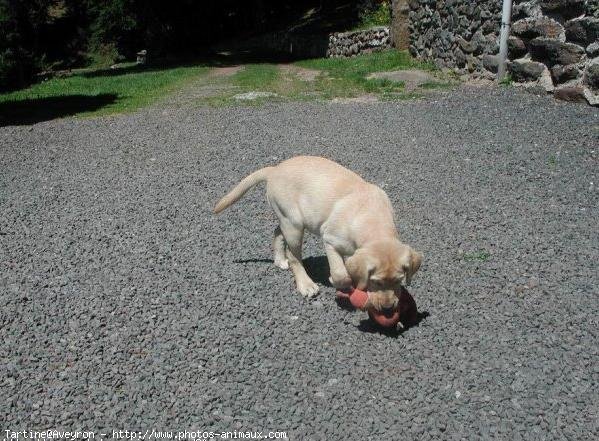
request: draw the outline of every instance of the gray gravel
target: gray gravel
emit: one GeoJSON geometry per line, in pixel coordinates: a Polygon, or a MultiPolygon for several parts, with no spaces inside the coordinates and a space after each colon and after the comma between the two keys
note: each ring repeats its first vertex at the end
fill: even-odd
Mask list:
{"type": "MultiPolygon", "coordinates": [[[[156,108],[125,116],[48,121],[31,126],[0,127],[0,425],[11,430],[54,428],[98,430],[129,429],[280,430],[297,440],[438,439],[587,440],[599,437],[598,288],[599,110],[508,90],[463,89],[415,101],[368,104],[280,104],[258,107],[173,109],[156,108]],[[270,241],[275,224],[262,190],[254,191],[220,218],[210,215],[212,204],[239,179],[259,167],[305,153],[328,156],[385,188],[398,211],[403,239],[425,254],[425,263],[410,289],[427,318],[400,335],[381,334],[369,326],[364,313],[346,311],[335,304],[333,288],[324,287],[317,301],[307,302],[294,292],[292,277],[271,265],[270,241]]],[[[317,274],[322,272],[322,245],[310,238],[305,253],[317,274]]]]}

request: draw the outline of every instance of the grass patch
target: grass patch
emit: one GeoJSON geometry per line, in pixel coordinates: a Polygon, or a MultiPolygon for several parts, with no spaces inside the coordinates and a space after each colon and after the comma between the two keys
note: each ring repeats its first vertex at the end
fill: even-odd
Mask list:
{"type": "Polygon", "coordinates": [[[514,81],[512,77],[509,73],[506,73],[499,83],[502,87],[503,86],[507,87],[512,85],[514,81]]]}
{"type": "Polygon", "coordinates": [[[281,96],[265,97],[261,97],[250,100],[237,100],[234,96],[249,92],[270,92],[280,95],[280,88],[281,74],[279,68],[273,64],[247,64],[239,71],[230,77],[213,79],[211,84],[220,85],[225,85],[224,91],[214,96],[207,97],[200,100],[201,103],[217,107],[220,107],[236,103],[251,106],[259,106],[272,101],[280,100],[281,96]]]}
{"type": "MultiPolygon", "coordinates": [[[[406,51],[387,50],[348,58],[324,58],[298,61],[282,69],[272,64],[255,64],[247,65],[233,76],[219,80],[231,86],[230,90],[220,95],[202,99],[203,103],[219,106],[236,103],[251,105],[257,105],[272,101],[288,99],[297,100],[326,100],[336,98],[350,98],[368,94],[375,95],[382,100],[411,99],[421,96],[423,94],[405,92],[403,83],[384,79],[366,79],[371,72],[391,71],[415,68],[431,71],[435,69],[432,65],[415,61],[406,51]],[[277,96],[262,99],[243,101],[235,99],[235,95],[252,91],[274,92],[277,96]],[[310,81],[301,78],[301,69],[319,73],[310,81]]],[[[428,83],[424,89],[437,89],[449,87],[450,83],[449,82],[428,83]]]]}
{"type": "Polygon", "coordinates": [[[56,117],[72,115],[81,116],[102,115],[130,111],[149,105],[178,88],[186,82],[207,72],[208,68],[197,66],[159,69],[138,70],[134,67],[121,70],[93,71],[80,72],[66,78],[54,78],[11,93],[0,94],[0,105],[4,114],[8,114],[14,124],[20,118],[36,120],[36,113],[40,120],[51,118],[44,118],[48,103],[52,103],[53,107],[57,114],[51,116],[56,117]],[[61,100],[64,101],[64,115],[60,114],[61,100]]]}
{"type": "Polygon", "coordinates": [[[303,67],[321,70],[327,72],[333,76],[348,76],[353,77],[360,76],[362,77],[370,73],[380,71],[390,71],[403,69],[416,68],[426,70],[436,70],[433,64],[420,62],[412,58],[407,51],[399,51],[391,49],[347,58],[322,58],[300,61],[295,64],[303,67]]]}
{"type": "Polygon", "coordinates": [[[489,260],[491,255],[488,251],[484,250],[479,250],[477,251],[464,253],[463,258],[464,260],[469,262],[478,261],[485,262],[489,260]]]}
{"type": "Polygon", "coordinates": [[[287,100],[328,100],[336,98],[352,98],[370,94],[382,100],[401,100],[421,97],[426,90],[450,87],[447,77],[427,84],[417,90],[406,92],[403,83],[384,79],[366,79],[370,73],[415,68],[430,71],[436,70],[432,65],[415,61],[404,51],[389,50],[347,58],[326,58],[306,60],[283,66],[266,63],[244,65],[242,69],[230,76],[206,75],[211,68],[203,66],[140,69],[134,65],[123,65],[117,69],[94,70],[88,69],[76,71],[69,77],[51,79],[22,90],[0,95],[0,125],[30,123],[68,116],[93,116],[132,111],[151,104],[188,84],[191,80],[197,80],[197,86],[209,90],[205,97],[197,99],[197,103],[218,106],[234,104],[249,105],[260,105],[268,102],[287,100]],[[254,100],[237,100],[235,95],[253,91],[273,93],[277,96],[259,98],[254,100]]]}
{"type": "Polygon", "coordinates": [[[404,98],[404,83],[396,82],[385,79],[367,79],[368,75],[374,72],[379,72],[411,69],[413,68],[430,71],[436,70],[433,65],[416,61],[405,51],[388,50],[349,58],[327,58],[301,61],[296,64],[302,67],[319,70],[323,72],[316,86],[322,90],[324,96],[329,98],[336,97],[353,97],[365,94],[374,94],[384,99],[404,98]]]}
{"type": "Polygon", "coordinates": [[[437,82],[429,82],[425,83],[420,86],[422,89],[429,90],[441,90],[448,89],[452,87],[453,87],[453,83],[445,81],[441,81],[437,82]]]}
{"type": "Polygon", "coordinates": [[[269,91],[272,89],[279,78],[279,70],[276,65],[270,64],[252,64],[244,66],[244,68],[231,77],[234,85],[245,91],[269,91]]]}
{"type": "Polygon", "coordinates": [[[248,65],[231,77],[217,80],[223,85],[229,86],[227,91],[211,97],[200,99],[201,103],[217,106],[230,104],[259,105],[273,101],[290,100],[328,100],[336,98],[352,98],[371,94],[381,100],[401,100],[421,98],[427,90],[446,89],[454,84],[447,77],[427,83],[415,91],[406,92],[404,83],[383,79],[367,79],[369,73],[410,69],[419,69],[429,71],[437,71],[433,65],[416,61],[406,51],[387,50],[348,58],[324,58],[305,60],[281,67],[270,64],[254,64],[248,65]],[[253,91],[273,92],[276,96],[247,101],[235,99],[235,95],[253,91]],[[307,71],[312,73],[310,82],[301,74],[307,71]]]}
{"type": "Polygon", "coordinates": [[[367,93],[377,95],[382,98],[388,99],[404,91],[403,83],[382,79],[367,79],[368,74],[375,72],[390,71],[416,68],[431,71],[435,68],[429,64],[417,62],[405,51],[388,50],[349,58],[327,58],[303,61],[296,63],[300,66],[320,70],[323,74],[318,85],[323,91],[325,96],[329,98],[336,97],[352,97],[367,93]]]}

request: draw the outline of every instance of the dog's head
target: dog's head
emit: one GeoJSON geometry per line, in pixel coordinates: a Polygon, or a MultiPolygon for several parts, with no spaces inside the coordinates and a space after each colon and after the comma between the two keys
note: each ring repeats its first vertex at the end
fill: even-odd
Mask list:
{"type": "Polygon", "coordinates": [[[397,307],[402,286],[410,285],[412,278],[420,267],[422,260],[422,255],[414,250],[409,246],[398,241],[377,241],[357,250],[346,262],[346,266],[355,287],[370,293],[368,302],[364,309],[374,308],[379,311],[393,310],[397,307]]]}

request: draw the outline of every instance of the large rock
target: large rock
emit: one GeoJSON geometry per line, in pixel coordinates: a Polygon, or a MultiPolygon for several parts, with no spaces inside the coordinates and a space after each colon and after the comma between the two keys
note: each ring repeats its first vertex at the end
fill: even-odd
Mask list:
{"type": "Polygon", "coordinates": [[[464,67],[466,64],[466,57],[463,51],[458,47],[456,47],[453,52],[453,56],[456,64],[459,67],[464,67]]]}
{"type": "Polygon", "coordinates": [[[599,92],[594,92],[592,91],[588,88],[584,88],[584,95],[588,103],[593,106],[599,106],[599,92]]]}
{"type": "Polygon", "coordinates": [[[418,0],[408,0],[408,5],[411,10],[419,10],[420,6],[420,1],[418,0]]]}
{"type": "Polygon", "coordinates": [[[485,36],[486,43],[485,52],[483,53],[498,53],[499,51],[499,36],[495,34],[492,33],[485,36]]]}
{"type": "Polygon", "coordinates": [[[511,36],[508,39],[508,54],[510,59],[516,59],[521,57],[525,55],[528,51],[528,50],[523,40],[517,37],[511,36]]]}
{"type": "Polygon", "coordinates": [[[472,37],[471,41],[475,48],[474,52],[476,55],[480,55],[490,49],[490,45],[489,42],[483,33],[482,30],[478,30],[472,37]]]}
{"type": "Polygon", "coordinates": [[[577,85],[573,86],[567,86],[555,89],[554,93],[554,97],[561,100],[573,102],[587,103],[593,106],[599,106],[599,94],[594,92],[588,88],[581,85],[577,85]]]}
{"type": "Polygon", "coordinates": [[[533,82],[538,80],[541,76],[546,68],[545,64],[523,59],[518,59],[520,60],[515,60],[509,64],[509,71],[513,79],[518,82],[533,82]]]}
{"type": "Polygon", "coordinates": [[[538,17],[542,15],[542,11],[537,3],[538,2],[534,0],[513,5],[512,13],[512,17],[514,21],[519,20],[525,18],[534,17],[538,17]]]}
{"type": "Polygon", "coordinates": [[[562,18],[566,20],[579,16],[585,13],[586,5],[584,0],[543,0],[538,3],[543,11],[544,12],[553,15],[557,18],[562,18]]]}
{"type": "Polygon", "coordinates": [[[467,55],[466,58],[466,66],[467,70],[471,73],[475,72],[479,72],[483,69],[483,65],[481,60],[477,57],[471,55],[467,55]]]}
{"type": "Polygon", "coordinates": [[[537,61],[540,61],[550,66],[558,64],[565,65],[574,64],[581,61],[585,54],[585,50],[580,46],[570,43],[566,43],[553,39],[540,37],[534,39],[529,43],[529,47],[532,58],[537,61]]]}
{"type": "Polygon", "coordinates": [[[458,37],[457,41],[459,46],[464,53],[472,53],[476,51],[477,50],[477,46],[476,42],[468,41],[461,37],[458,37]]]}
{"type": "Polygon", "coordinates": [[[480,26],[481,31],[485,34],[492,33],[497,32],[495,33],[499,33],[501,29],[501,25],[500,21],[499,16],[497,18],[484,21],[481,27],[480,26]]]}
{"type": "Polygon", "coordinates": [[[599,90],[599,57],[590,62],[587,66],[584,73],[584,82],[591,88],[595,90],[599,90]]]}
{"type": "Polygon", "coordinates": [[[554,80],[558,84],[562,84],[580,77],[581,73],[580,69],[575,65],[570,65],[566,66],[556,65],[551,70],[551,74],[554,80]]]}
{"type": "Polygon", "coordinates": [[[587,55],[590,57],[594,57],[599,56],[599,42],[597,42],[590,44],[586,49],[587,55]]]}
{"type": "Polygon", "coordinates": [[[587,101],[585,95],[583,86],[577,85],[579,86],[569,86],[558,88],[554,90],[553,94],[556,99],[572,102],[578,102],[583,103],[587,101]]]}
{"type": "Polygon", "coordinates": [[[482,59],[484,68],[489,71],[494,73],[498,73],[499,58],[497,55],[493,55],[485,54],[482,59]]]}
{"type": "Polygon", "coordinates": [[[537,80],[537,84],[541,87],[547,92],[553,92],[555,88],[551,75],[549,71],[546,66],[545,67],[538,81],[537,80]]]}
{"type": "Polygon", "coordinates": [[[584,46],[587,46],[599,40],[599,19],[592,17],[585,17],[582,18],[571,20],[567,22],[565,28],[567,40],[577,43],[584,46]]]}
{"type": "Polygon", "coordinates": [[[548,17],[539,17],[537,18],[532,18],[516,21],[512,26],[512,34],[523,39],[531,39],[539,37],[555,38],[565,42],[565,34],[564,27],[555,20],[548,17]]]}

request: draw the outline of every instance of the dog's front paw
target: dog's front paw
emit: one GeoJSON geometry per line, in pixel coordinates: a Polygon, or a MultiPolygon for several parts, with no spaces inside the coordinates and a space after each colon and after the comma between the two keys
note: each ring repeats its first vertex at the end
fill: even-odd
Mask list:
{"type": "Polygon", "coordinates": [[[275,258],[274,263],[275,266],[283,270],[285,270],[289,269],[289,263],[288,259],[279,259],[275,258]]]}
{"type": "Polygon", "coordinates": [[[351,279],[348,275],[348,277],[344,277],[334,278],[332,275],[330,278],[329,276],[329,281],[334,288],[340,291],[346,290],[352,288],[353,284],[351,279]]]}
{"type": "Polygon", "coordinates": [[[319,292],[319,288],[318,285],[311,280],[301,283],[301,285],[299,282],[297,287],[303,297],[308,298],[308,299],[314,297],[319,292]]]}

